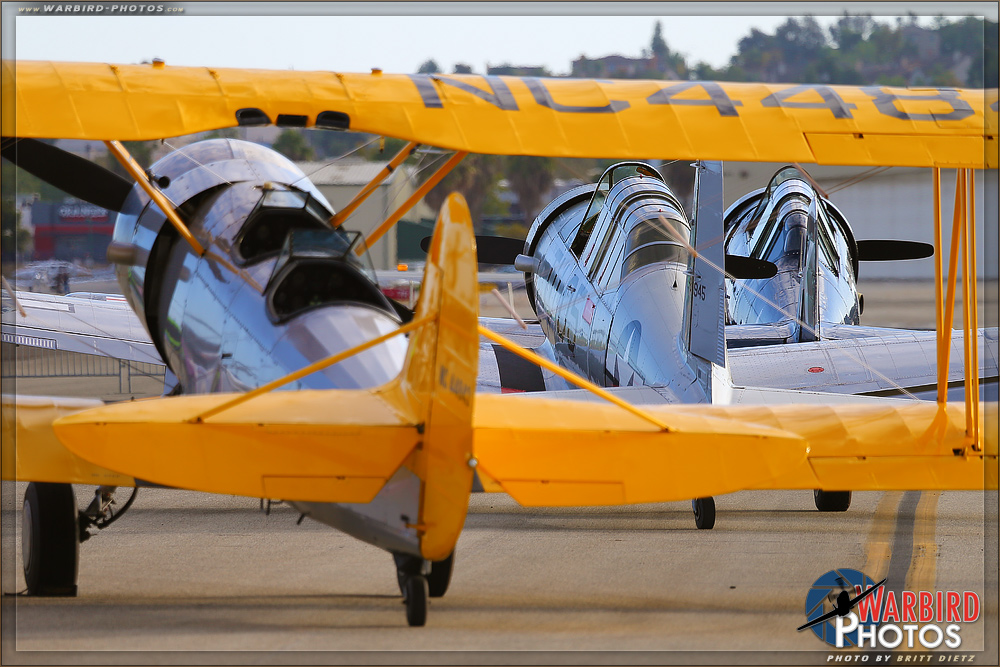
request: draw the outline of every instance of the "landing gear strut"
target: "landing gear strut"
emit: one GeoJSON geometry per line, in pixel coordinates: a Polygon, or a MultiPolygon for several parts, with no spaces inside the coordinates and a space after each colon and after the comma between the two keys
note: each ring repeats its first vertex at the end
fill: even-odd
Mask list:
{"type": "Polygon", "coordinates": [[[79,553],[80,532],[75,494],[70,484],[42,483],[31,482],[28,486],[24,499],[22,522],[22,554],[25,577],[29,594],[41,596],[76,596],[79,553]]]}
{"type": "Polygon", "coordinates": [[[696,525],[698,529],[711,529],[715,526],[716,511],[715,502],[713,497],[706,497],[692,500],[692,509],[694,513],[696,525]]]}
{"type": "Polygon", "coordinates": [[[449,586],[454,564],[454,552],[442,561],[429,562],[417,556],[395,553],[393,555],[397,570],[397,581],[407,609],[407,618],[409,626],[423,626],[426,621],[428,597],[437,598],[443,597],[449,586]]]}
{"type": "Polygon", "coordinates": [[[851,491],[832,491],[814,490],[814,500],[816,508],[822,512],[842,512],[848,510],[850,506],[852,495],[851,491]]]}

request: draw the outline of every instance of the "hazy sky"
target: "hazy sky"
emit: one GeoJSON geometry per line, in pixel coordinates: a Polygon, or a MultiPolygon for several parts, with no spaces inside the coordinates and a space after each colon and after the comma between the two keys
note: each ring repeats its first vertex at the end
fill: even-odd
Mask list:
{"type": "MultiPolygon", "coordinates": [[[[4,22],[5,39],[13,22],[15,40],[4,39],[4,57],[31,59],[135,63],[158,56],[169,64],[280,69],[362,71],[378,66],[389,72],[411,72],[431,57],[448,73],[456,63],[465,63],[481,74],[488,64],[546,65],[553,74],[568,74],[571,61],[582,55],[598,57],[614,53],[635,57],[649,45],[656,20],[662,21],[664,38],[671,49],[684,54],[692,65],[701,60],[718,67],[724,65],[752,26],[771,34],[791,14],[813,14],[826,27],[849,6],[853,13],[870,13],[885,20],[910,10],[922,16],[996,13],[997,3],[726,3],[498,3],[489,5],[414,3],[403,4],[247,3],[164,3],[185,9],[176,15],[134,16],[14,15],[16,20],[4,22]],[[271,13],[249,17],[248,12],[271,13]],[[16,52],[9,52],[13,40],[16,52]]],[[[104,4],[106,15],[111,5],[107,0],[89,0],[104,4]]],[[[4,2],[5,20],[13,4],[4,2]]]]}

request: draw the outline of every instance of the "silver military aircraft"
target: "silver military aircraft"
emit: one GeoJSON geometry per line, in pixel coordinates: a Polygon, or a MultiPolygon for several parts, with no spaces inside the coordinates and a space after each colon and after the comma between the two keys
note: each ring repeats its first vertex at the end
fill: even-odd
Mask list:
{"type": "MultiPolygon", "coordinates": [[[[856,395],[933,397],[935,333],[859,326],[863,302],[857,290],[858,262],[929,257],[933,247],[909,241],[856,241],[848,221],[832,202],[820,195],[807,176],[794,166],[778,170],[767,187],[748,193],[722,213],[722,163],[701,162],[697,166],[695,220],[689,220],[682,205],[655,168],[635,161],[610,166],[597,183],[570,190],[549,204],[533,222],[515,266],[525,272],[529,301],[538,317],[537,351],[603,387],[636,389],[619,391],[634,403],[722,403],[753,399],[737,388],[741,385],[856,395]]],[[[508,390],[536,391],[569,388],[535,367],[506,373],[498,358],[501,386],[508,390]]],[[[981,371],[983,392],[997,383],[996,329],[979,330],[986,344],[981,371]]],[[[814,500],[820,511],[844,511],[850,507],[851,491],[815,491],[814,500]]],[[[697,527],[712,528],[716,517],[713,498],[692,501],[697,527]]],[[[960,359],[960,333],[953,336],[954,359],[960,359]]],[[[960,384],[963,369],[955,363],[950,378],[960,384]]],[[[589,399],[588,393],[572,390],[557,395],[589,399]]]]}

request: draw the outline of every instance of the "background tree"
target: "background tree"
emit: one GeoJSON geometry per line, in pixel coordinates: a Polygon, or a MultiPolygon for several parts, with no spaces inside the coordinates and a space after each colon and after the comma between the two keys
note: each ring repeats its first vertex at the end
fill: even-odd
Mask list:
{"type": "Polygon", "coordinates": [[[655,24],[650,49],[653,57],[660,59],[664,61],[669,57],[670,51],[662,35],[662,24],[658,20],[655,24]]]}
{"type": "MultiPolygon", "coordinates": [[[[491,197],[502,172],[502,157],[498,156],[478,154],[470,154],[465,158],[436,186],[423,199],[434,211],[438,211],[449,193],[459,191],[467,201],[474,226],[481,229],[481,221],[484,207],[491,197]]],[[[430,176],[432,170],[428,169],[424,172],[425,178],[430,176]]]]}
{"type": "Polygon", "coordinates": [[[223,128],[211,131],[205,137],[205,139],[216,139],[220,138],[227,139],[240,139],[240,134],[239,129],[234,127],[227,128],[223,128]]]}
{"type": "Polygon", "coordinates": [[[273,149],[293,161],[305,161],[312,160],[315,156],[315,151],[312,146],[308,143],[302,133],[293,129],[286,129],[281,132],[272,146],[273,149]]]}
{"type": "Polygon", "coordinates": [[[466,64],[462,63],[456,63],[454,67],[453,73],[458,74],[472,74],[473,72],[472,67],[466,64]]]}
{"type": "MultiPolygon", "coordinates": [[[[148,168],[153,162],[152,156],[154,151],[158,146],[158,142],[154,141],[122,141],[122,145],[129,153],[134,160],[143,168],[148,168]]],[[[113,172],[127,179],[131,182],[132,178],[125,169],[112,154],[109,152],[104,155],[102,161],[104,166],[113,172]]]]}
{"type": "Polygon", "coordinates": [[[432,59],[429,59],[420,65],[417,71],[418,74],[429,74],[440,73],[441,70],[437,63],[432,59]]]}
{"type": "Polygon", "coordinates": [[[516,195],[526,223],[531,224],[545,203],[544,199],[554,183],[555,160],[551,157],[517,156],[508,156],[504,161],[504,170],[510,191],[516,195]]]}
{"type": "Polygon", "coordinates": [[[3,259],[4,263],[12,262],[19,256],[30,251],[33,239],[31,234],[21,223],[21,211],[17,209],[14,195],[5,195],[0,201],[0,235],[3,259]]]}

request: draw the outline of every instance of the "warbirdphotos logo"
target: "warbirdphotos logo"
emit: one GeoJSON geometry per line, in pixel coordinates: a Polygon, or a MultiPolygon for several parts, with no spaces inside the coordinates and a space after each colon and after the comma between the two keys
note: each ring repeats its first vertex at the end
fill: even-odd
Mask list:
{"type": "Polygon", "coordinates": [[[951,650],[961,647],[961,624],[974,622],[979,618],[981,605],[979,595],[970,591],[903,591],[899,594],[886,588],[887,578],[877,582],[860,571],[843,568],[829,571],[816,580],[806,595],[806,622],[798,627],[798,631],[810,629],[819,638],[834,648],[853,648],[894,649],[903,645],[907,648],[935,649],[943,645],[951,650]]]}

